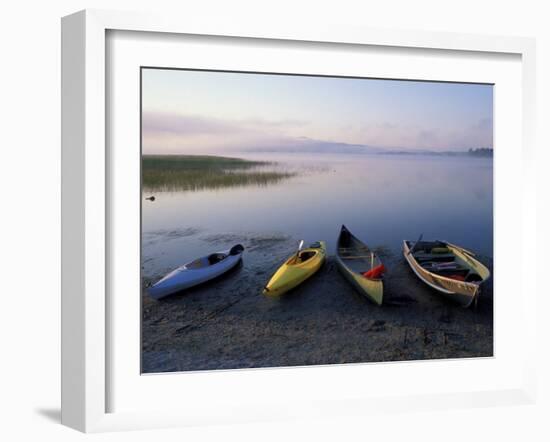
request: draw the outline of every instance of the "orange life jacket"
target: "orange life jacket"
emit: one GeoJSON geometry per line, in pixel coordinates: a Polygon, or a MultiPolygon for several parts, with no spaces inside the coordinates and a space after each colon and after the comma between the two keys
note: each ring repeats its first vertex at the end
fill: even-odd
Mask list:
{"type": "Polygon", "coordinates": [[[380,266],[375,267],[370,270],[366,272],[362,273],[363,276],[370,279],[379,279],[385,271],[385,268],[383,264],[378,265],[380,266]]]}

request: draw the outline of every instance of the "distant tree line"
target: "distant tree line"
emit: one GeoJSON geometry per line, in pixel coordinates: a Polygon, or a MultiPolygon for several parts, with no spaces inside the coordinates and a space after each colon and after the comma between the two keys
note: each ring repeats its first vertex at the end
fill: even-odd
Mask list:
{"type": "Polygon", "coordinates": [[[493,149],[491,148],[471,148],[468,150],[468,154],[473,156],[482,157],[492,157],[493,155],[493,149]]]}

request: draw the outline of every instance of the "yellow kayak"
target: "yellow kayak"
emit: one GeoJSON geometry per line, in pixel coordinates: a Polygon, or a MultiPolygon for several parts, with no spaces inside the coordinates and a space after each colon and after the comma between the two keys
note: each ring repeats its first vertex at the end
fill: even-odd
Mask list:
{"type": "Polygon", "coordinates": [[[281,267],[274,274],[264,289],[263,293],[272,296],[277,296],[283,294],[299,285],[319,270],[326,259],[326,244],[323,240],[310,245],[309,247],[298,252],[289,257],[281,267]]]}

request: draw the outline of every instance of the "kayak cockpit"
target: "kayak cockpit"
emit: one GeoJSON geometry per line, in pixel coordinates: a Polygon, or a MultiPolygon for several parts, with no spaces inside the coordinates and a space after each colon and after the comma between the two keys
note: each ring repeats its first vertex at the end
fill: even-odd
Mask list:
{"type": "Polygon", "coordinates": [[[310,260],[317,255],[318,251],[313,251],[305,250],[307,251],[302,251],[300,252],[296,255],[294,255],[287,260],[286,265],[299,265],[304,263],[310,260]]]}
{"type": "Polygon", "coordinates": [[[220,262],[228,256],[227,254],[219,253],[213,253],[207,257],[207,260],[209,265],[213,265],[220,262]]]}
{"type": "Polygon", "coordinates": [[[216,252],[204,257],[199,258],[185,265],[185,269],[201,269],[217,264],[221,262],[228,257],[238,255],[244,251],[244,246],[237,244],[231,248],[228,252],[216,252]]]}
{"type": "Polygon", "coordinates": [[[311,259],[315,256],[316,256],[318,252],[314,251],[303,251],[305,252],[300,252],[296,260],[296,263],[302,263],[307,261],[311,259]]]}
{"type": "Polygon", "coordinates": [[[319,241],[311,244],[308,248],[303,250],[292,256],[287,260],[286,265],[299,265],[311,260],[319,254],[322,250],[322,246],[319,241]]]}
{"type": "Polygon", "coordinates": [[[195,260],[187,264],[184,268],[192,270],[201,269],[209,266],[210,264],[208,260],[208,257],[203,257],[195,260]]]}

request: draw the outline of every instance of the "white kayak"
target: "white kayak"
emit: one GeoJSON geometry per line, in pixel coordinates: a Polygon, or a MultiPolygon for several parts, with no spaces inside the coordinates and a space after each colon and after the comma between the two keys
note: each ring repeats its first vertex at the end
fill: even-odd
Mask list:
{"type": "Polygon", "coordinates": [[[228,250],[213,253],[183,265],[169,273],[153,285],[147,289],[150,296],[155,299],[159,299],[182,290],[201,284],[222,275],[236,266],[241,260],[244,247],[239,244],[228,250]]]}

